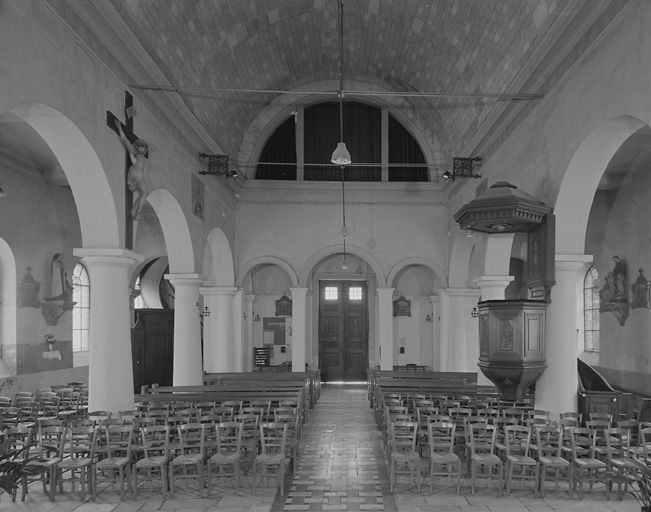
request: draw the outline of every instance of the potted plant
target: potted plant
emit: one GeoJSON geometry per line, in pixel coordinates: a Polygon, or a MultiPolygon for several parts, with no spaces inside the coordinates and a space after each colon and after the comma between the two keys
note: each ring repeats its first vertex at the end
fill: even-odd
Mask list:
{"type": "Polygon", "coordinates": [[[26,486],[28,477],[40,474],[41,469],[36,466],[29,465],[30,461],[35,459],[24,456],[29,447],[22,447],[24,448],[4,450],[0,451],[0,494],[5,493],[12,495],[12,501],[15,501],[18,488],[22,485],[26,486]]]}
{"type": "Polygon", "coordinates": [[[628,458],[636,468],[636,473],[630,475],[632,494],[641,505],[641,512],[651,512],[651,468],[646,463],[634,458],[628,458]]]}

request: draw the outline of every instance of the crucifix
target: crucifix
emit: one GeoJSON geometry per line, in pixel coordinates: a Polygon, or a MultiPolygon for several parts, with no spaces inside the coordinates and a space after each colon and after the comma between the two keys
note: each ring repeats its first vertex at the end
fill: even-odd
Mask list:
{"type": "Polygon", "coordinates": [[[126,149],[125,166],[125,248],[132,249],[134,245],[133,234],[133,222],[138,219],[148,193],[148,186],[146,172],[146,160],[148,156],[147,144],[141,139],[137,137],[133,131],[133,96],[125,90],[124,118],[126,123],[121,122],[112,112],[107,111],[107,126],[119,135],[126,149]],[[134,203],[134,193],[138,194],[134,203]]]}

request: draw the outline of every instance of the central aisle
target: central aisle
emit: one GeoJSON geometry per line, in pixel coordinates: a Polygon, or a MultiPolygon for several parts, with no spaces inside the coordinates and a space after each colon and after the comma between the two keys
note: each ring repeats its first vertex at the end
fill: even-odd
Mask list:
{"type": "Polygon", "coordinates": [[[329,510],[381,510],[392,512],[397,510],[393,496],[389,491],[389,484],[386,466],[377,435],[377,430],[367,398],[366,384],[344,385],[327,384],[322,387],[321,395],[315,407],[308,414],[308,421],[304,427],[302,445],[292,483],[286,496],[277,496],[272,511],[306,510],[310,511],[329,510]]]}

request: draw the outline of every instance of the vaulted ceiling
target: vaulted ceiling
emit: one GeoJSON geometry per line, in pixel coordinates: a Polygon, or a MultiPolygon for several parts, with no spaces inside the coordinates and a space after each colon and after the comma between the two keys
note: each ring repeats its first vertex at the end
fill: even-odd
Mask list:
{"type": "MultiPolygon", "coordinates": [[[[453,156],[487,155],[595,42],[626,5],[626,0],[345,0],[343,37],[344,87],[346,97],[388,107],[427,143],[441,165],[449,164],[453,156]]],[[[181,142],[193,151],[243,155],[248,136],[265,131],[254,127],[272,122],[282,111],[322,100],[333,100],[338,89],[339,44],[338,29],[339,0],[44,0],[46,5],[91,49],[110,66],[138,100],[160,115],[181,142]]]]}

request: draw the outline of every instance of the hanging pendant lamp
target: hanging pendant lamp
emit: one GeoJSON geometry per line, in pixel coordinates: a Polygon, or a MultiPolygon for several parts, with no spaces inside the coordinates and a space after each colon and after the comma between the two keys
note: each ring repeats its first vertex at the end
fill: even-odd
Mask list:
{"type": "Polygon", "coordinates": [[[340,0],[338,13],[339,29],[339,89],[338,93],[339,109],[339,142],[332,154],[331,161],[334,164],[342,166],[350,164],[352,160],[349,152],[343,139],[343,99],[344,95],[343,86],[344,83],[343,74],[343,0],[340,0]]]}

